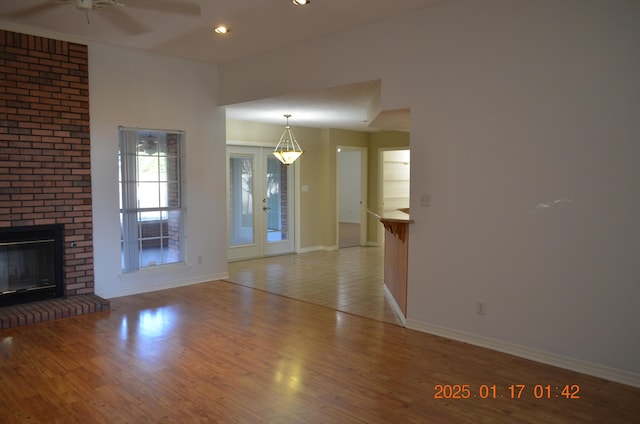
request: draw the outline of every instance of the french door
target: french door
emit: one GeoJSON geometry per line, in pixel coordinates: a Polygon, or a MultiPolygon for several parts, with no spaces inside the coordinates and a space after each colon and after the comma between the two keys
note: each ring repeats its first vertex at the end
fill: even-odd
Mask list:
{"type": "Polygon", "coordinates": [[[290,253],[294,252],[294,211],[293,207],[294,179],[293,165],[285,166],[272,154],[272,148],[237,146],[227,146],[227,171],[228,181],[227,185],[228,207],[228,260],[230,261],[290,253]]]}

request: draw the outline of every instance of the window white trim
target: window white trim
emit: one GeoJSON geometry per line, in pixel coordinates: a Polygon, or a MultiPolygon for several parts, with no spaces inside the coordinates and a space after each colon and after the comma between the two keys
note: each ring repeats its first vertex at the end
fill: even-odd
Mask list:
{"type": "Polygon", "coordinates": [[[119,127],[120,199],[122,266],[122,273],[133,273],[142,269],[162,267],[169,265],[184,264],[185,229],[184,218],[186,211],[184,199],[184,131],[151,130],[135,128],[119,127]],[[148,227],[157,224],[159,234],[147,234],[148,227]],[[158,219],[150,219],[141,215],[150,212],[158,213],[158,219]],[[140,166],[145,163],[153,168],[149,174],[149,167],[143,176],[140,166]],[[143,196],[141,205],[141,187],[146,187],[148,196],[143,196]],[[159,252],[155,252],[155,247],[148,245],[159,241],[159,252]]]}

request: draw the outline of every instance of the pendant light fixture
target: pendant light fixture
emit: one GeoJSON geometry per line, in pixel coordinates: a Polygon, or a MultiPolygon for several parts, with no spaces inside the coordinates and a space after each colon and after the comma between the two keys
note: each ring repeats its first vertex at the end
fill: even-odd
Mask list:
{"type": "Polygon", "coordinates": [[[150,133],[148,135],[140,138],[137,148],[138,152],[147,154],[148,155],[153,155],[157,153],[158,149],[158,138],[150,133]]]}
{"type": "Polygon", "coordinates": [[[292,132],[289,123],[290,114],[285,114],[286,121],[286,125],[284,130],[276,147],[273,152],[274,156],[280,160],[283,164],[288,165],[294,163],[297,158],[304,153],[295,138],[292,132]]]}

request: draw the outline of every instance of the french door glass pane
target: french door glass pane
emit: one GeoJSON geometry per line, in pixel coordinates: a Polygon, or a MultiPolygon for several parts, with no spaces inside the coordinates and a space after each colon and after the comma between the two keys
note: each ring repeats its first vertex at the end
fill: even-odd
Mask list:
{"type": "Polygon", "coordinates": [[[230,173],[230,245],[234,246],[250,244],[254,243],[253,188],[253,158],[249,157],[231,157],[229,165],[230,173]]]}
{"type": "Polygon", "coordinates": [[[266,195],[267,211],[267,241],[270,242],[284,241],[289,239],[287,184],[287,175],[288,167],[284,165],[277,159],[270,155],[267,159],[267,182],[266,187],[267,191],[266,195]]]}

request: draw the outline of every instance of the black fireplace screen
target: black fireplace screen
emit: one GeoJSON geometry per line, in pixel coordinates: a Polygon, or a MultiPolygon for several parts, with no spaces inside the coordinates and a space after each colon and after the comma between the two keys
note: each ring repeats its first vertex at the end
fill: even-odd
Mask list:
{"type": "Polygon", "coordinates": [[[62,292],[62,228],[58,225],[51,226],[37,226],[0,229],[0,305],[5,305],[61,296],[62,292]]]}

